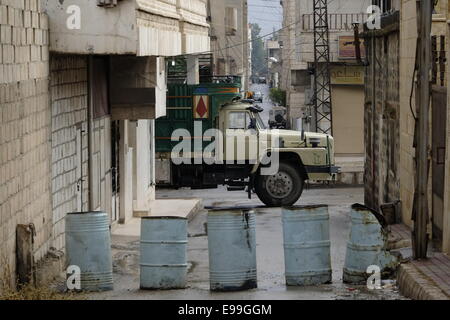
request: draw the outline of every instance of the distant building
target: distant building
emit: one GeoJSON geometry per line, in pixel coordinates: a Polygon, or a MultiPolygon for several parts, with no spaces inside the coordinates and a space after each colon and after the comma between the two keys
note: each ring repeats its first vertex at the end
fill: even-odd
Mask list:
{"type": "Polygon", "coordinates": [[[267,53],[268,69],[268,77],[267,81],[271,88],[279,88],[280,84],[280,79],[282,68],[281,49],[280,44],[278,40],[265,40],[265,48],[267,53]]]}
{"type": "Polygon", "coordinates": [[[249,85],[251,84],[253,76],[253,51],[253,39],[251,26],[252,25],[248,24],[248,60],[247,73],[249,81],[249,85]]]}
{"type": "MultiPolygon", "coordinates": [[[[362,23],[368,18],[367,9],[371,4],[371,0],[347,0],[345,1],[329,1],[328,12],[330,48],[332,102],[332,129],[336,144],[336,160],[338,165],[342,166],[343,173],[338,175],[338,180],[345,183],[358,184],[363,184],[364,139],[364,67],[355,65],[356,61],[353,24],[357,22],[362,23]]],[[[310,131],[316,131],[316,124],[314,102],[314,24],[313,8],[314,1],[304,0],[282,0],[283,12],[283,29],[280,33],[280,40],[282,44],[282,69],[280,81],[280,88],[286,91],[288,114],[291,127],[299,129],[303,128],[310,131]]],[[[319,125],[326,127],[330,125],[321,120],[319,125]]],[[[364,55],[364,44],[360,45],[364,55]]]]}
{"type": "Polygon", "coordinates": [[[210,6],[211,28],[210,32],[211,38],[211,48],[213,55],[214,75],[220,76],[225,75],[232,75],[242,77],[242,91],[248,91],[250,73],[248,56],[250,48],[248,44],[249,39],[248,20],[248,9],[247,0],[209,0],[210,6]]]}

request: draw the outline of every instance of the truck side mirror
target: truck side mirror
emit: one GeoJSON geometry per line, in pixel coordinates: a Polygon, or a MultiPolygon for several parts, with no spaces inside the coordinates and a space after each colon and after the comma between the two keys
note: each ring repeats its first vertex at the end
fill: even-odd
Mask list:
{"type": "Polygon", "coordinates": [[[256,126],[256,119],[252,118],[250,121],[250,124],[248,129],[254,129],[258,128],[256,126]]]}

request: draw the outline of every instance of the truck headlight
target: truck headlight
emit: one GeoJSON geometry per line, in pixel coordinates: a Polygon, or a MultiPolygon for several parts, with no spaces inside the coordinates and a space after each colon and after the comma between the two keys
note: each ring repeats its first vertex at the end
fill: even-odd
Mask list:
{"type": "Polygon", "coordinates": [[[312,147],[312,148],[316,148],[320,145],[321,141],[321,138],[320,138],[312,137],[314,138],[310,138],[309,141],[312,147]]]}

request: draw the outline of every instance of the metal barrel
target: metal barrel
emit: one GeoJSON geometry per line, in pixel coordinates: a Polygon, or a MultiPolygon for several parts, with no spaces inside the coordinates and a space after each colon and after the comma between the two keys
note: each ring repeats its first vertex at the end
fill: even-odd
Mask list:
{"type": "Polygon", "coordinates": [[[303,286],[323,284],[332,282],[332,277],[330,243],[329,219],[328,206],[320,205],[319,206],[289,207],[282,209],[282,215],[284,242],[285,268],[286,284],[289,286],[303,286]]]}
{"type": "Polygon", "coordinates": [[[209,258],[210,280],[210,287],[211,291],[240,291],[257,288],[256,236],[256,220],[254,211],[248,208],[242,209],[230,209],[214,210],[209,212],[207,225],[208,235],[209,258]]]}
{"type": "Polygon", "coordinates": [[[370,275],[367,272],[368,267],[373,266],[379,267],[380,271],[383,273],[396,268],[397,259],[387,251],[387,231],[382,227],[385,223],[380,215],[376,212],[362,205],[354,204],[351,210],[351,229],[347,249],[343,274],[343,281],[346,283],[357,284],[361,284],[365,283],[370,275]]]}
{"type": "Polygon", "coordinates": [[[140,260],[140,285],[141,289],[154,290],[181,289],[186,287],[187,269],[187,246],[188,242],[187,229],[188,222],[186,218],[176,217],[144,217],[141,221],[140,260]]]}
{"type": "Polygon", "coordinates": [[[80,290],[89,292],[93,292],[113,290],[113,272],[111,246],[110,221],[108,214],[103,212],[89,212],[85,213],[71,213],[66,216],[66,223],[65,230],[67,261],[68,266],[75,266],[79,268],[81,272],[81,286],[80,290]]]}

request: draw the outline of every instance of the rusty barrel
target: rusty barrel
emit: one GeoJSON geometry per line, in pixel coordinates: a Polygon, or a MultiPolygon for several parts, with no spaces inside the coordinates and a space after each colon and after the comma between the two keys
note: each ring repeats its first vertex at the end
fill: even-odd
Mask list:
{"type": "Polygon", "coordinates": [[[257,288],[256,234],[256,221],[254,209],[244,208],[231,208],[229,209],[216,209],[209,212],[207,225],[208,235],[209,260],[210,278],[210,287],[211,291],[239,291],[257,288]]]}
{"type": "Polygon", "coordinates": [[[88,212],[86,213],[71,213],[66,216],[65,223],[65,232],[67,263],[69,267],[77,267],[81,272],[80,276],[81,284],[80,290],[90,292],[113,290],[113,271],[111,247],[110,222],[108,214],[103,212],[88,212]]]}
{"type": "Polygon", "coordinates": [[[285,268],[286,284],[289,286],[303,286],[323,284],[332,282],[332,277],[330,244],[329,217],[328,206],[324,205],[316,206],[296,206],[283,208],[282,215],[284,242],[285,268]]]}
{"type": "Polygon", "coordinates": [[[383,274],[389,273],[396,268],[397,259],[387,251],[387,236],[386,223],[381,215],[367,207],[359,204],[354,204],[351,210],[351,229],[347,249],[343,274],[343,281],[346,283],[357,284],[361,284],[365,283],[370,275],[366,272],[369,266],[377,266],[383,274]]]}
{"type": "Polygon", "coordinates": [[[140,288],[149,290],[156,289],[162,290],[169,289],[181,289],[186,287],[187,269],[187,246],[188,242],[187,229],[188,222],[186,218],[176,217],[144,217],[141,221],[140,262],[140,288]]]}

